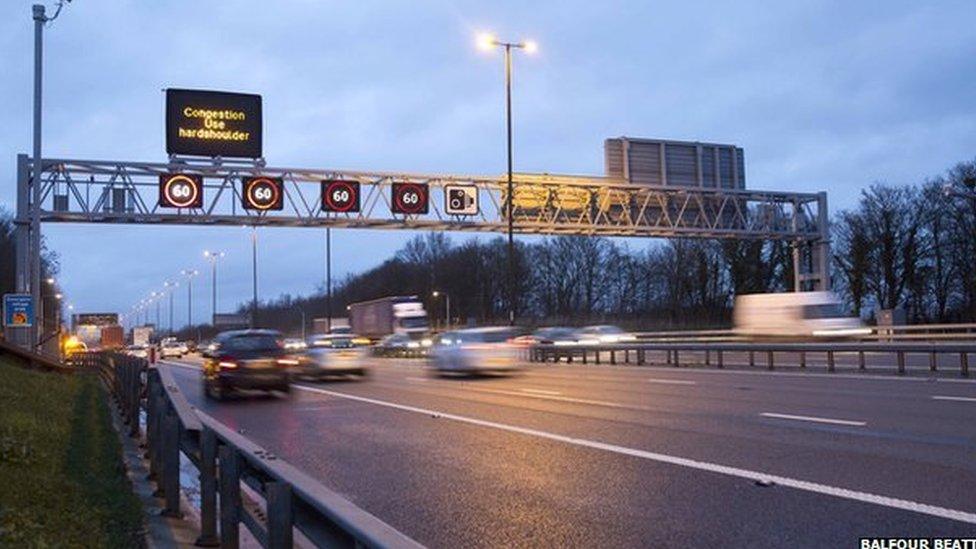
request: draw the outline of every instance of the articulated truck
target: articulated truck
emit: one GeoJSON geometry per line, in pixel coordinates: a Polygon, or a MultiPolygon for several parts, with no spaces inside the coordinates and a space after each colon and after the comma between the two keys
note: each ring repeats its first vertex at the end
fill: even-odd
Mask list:
{"type": "Polygon", "coordinates": [[[349,321],[353,333],[373,340],[377,340],[391,334],[404,334],[416,339],[422,338],[429,330],[427,315],[422,303],[417,296],[392,296],[373,300],[349,304],[349,321]]]}

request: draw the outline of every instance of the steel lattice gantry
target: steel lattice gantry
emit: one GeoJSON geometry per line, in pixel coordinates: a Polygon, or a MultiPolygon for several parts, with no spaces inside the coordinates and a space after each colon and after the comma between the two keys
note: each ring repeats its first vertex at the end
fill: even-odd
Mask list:
{"type": "MultiPolygon", "coordinates": [[[[312,226],[463,231],[502,232],[507,231],[505,178],[501,176],[474,176],[368,172],[322,169],[265,167],[249,164],[152,163],[54,159],[44,159],[38,208],[41,222],[122,223],[200,225],[312,226]],[[174,172],[198,174],[204,178],[204,207],[191,209],[169,209],[158,206],[159,175],[174,172]],[[259,212],[242,208],[241,179],[258,175],[284,179],[284,210],[259,212]],[[337,214],[322,210],[321,181],[330,179],[357,180],[361,187],[361,211],[337,214]],[[391,185],[404,182],[427,184],[429,191],[428,214],[396,214],[391,212],[391,185]],[[470,185],[478,188],[479,213],[470,217],[445,213],[445,185],[470,185]]],[[[519,233],[654,237],[683,237],[782,240],[800,243],[826,241],[826,194],[744,190],[639,186],[603,177],[516,174],[513,207],[514,230],[519,233]]],[[[31,161],[23,154],[19,157],[20,187],[27,188],[31,161]]]]}
{"type": "MultiPolygon", "coordinates": [[[[198,161],[177,158],[167,163],[53,159],[44,159],[38,194],[33,194],[31,158],[18,155],[18,289],[26,292],[31,254],[28,235],[31,221],[91,223],[373,228],[489,232],[507,232],[507,197],[505,177],[366,172],[344,170],[266,167],[257,163],[198,161]],[[203,179],[203,203],[201,208],[173,209],[159,207],[159,176],[176,172],[200,175],[203,179]],[[282,178],[284,208],[279,211],[256,211],[242,208],[242,178],[257,176],[282,178]],[[322,181],[337,179],[360,183],[360,211],[342,214],[322,210],[322,181]],[[396,183],[416,183],[428,185],[429,210],[424,214],[397,214],[392,211],[392,186],[396,183]],[[480,206],[476,215],[462,216],[445,213],[445,187],[449,185],[475,186],[480,206]]],[[[636,185],[612,178],[541,174],[517,174],[514,179],[513,230],[521,234],[650,237],[679,237],[789,241],[793,245],[795,289],[829,289],[828,263],[829,249],[826,193],[808,193],[636,185]]]]}

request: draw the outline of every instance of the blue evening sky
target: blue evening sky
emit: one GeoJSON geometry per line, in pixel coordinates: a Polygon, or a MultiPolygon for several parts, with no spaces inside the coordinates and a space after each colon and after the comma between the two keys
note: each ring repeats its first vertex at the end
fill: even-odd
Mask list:
{"type": "MultiPolygon", "coordinates": [[[[265,155],[271,165],[419,172],[500,173],[505,169],[503,72],[500,52],[484,53],[474,47],[475,32],[488,29],[507,39],[534,38],[541,48],[535,56],[516,56],[516,167],[519,171],[601,174],[603,138],[623,135],[734,143],[745,148],[748,185],[753,188],[829,192],[832,211],[853,205],[861,189],[875,181],[912,184],[976,154],[976,1],[738,1],[734,2],[512,1],[450,2],[189,1],[75,0],[46,31],[44,153],[52,157],[163,161],[163,87],[239,90],[264,95],[265,155]]],[[[227,309],[250,296],[250,243],[247,229],[49,224],[43,227],[50,246],[61,255],[63,289],[78,311],[125,311],[183,268],[207,269],[200,252],[206,247],[228,252],[221,276],[221,308],[227,309]]],[[[6,0],[0,6],[0,148],[0,206],[14,209],[15,155],[31,148],[32,1],[6,0]]],[[[324,279],[323,230],[265,229],[260,231],[261,297],[313,291],[324,279]]],[[[334,231],[334,267],[337,277],[376,265],[405,243],[409,232],[334,231]]],[[[197,322],[209,315],[208,280],[198,280],[197,322]]],[[[180,320],[186,317],[181,298],[176,312],[180,320]]]]}

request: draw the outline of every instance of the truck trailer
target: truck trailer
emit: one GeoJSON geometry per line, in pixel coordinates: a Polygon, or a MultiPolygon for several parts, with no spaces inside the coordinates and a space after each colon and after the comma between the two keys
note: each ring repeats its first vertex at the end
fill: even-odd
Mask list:
{"type": "Polygon", "coordinates": [[[417,296],[392,296],[361,302],[349,304],[349,319],[353,333],[376,340],[391,334],[405,334],[414,339],[421,339],[429,330],[427,315],[422,303],[417,296]]]}

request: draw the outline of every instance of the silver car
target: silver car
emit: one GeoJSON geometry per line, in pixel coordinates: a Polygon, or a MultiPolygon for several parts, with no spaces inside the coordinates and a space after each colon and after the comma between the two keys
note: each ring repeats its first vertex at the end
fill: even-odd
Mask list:
{"type": "Polygon", "coordinates": [[[346,376],[364,377],[369,373],[365,364],[367,356],[367,349],[354,346],[349,336],[328,335],[310,339],[308,347],[297,358],[298,364],[292,367],[292,373],[298,377],[310,379],[322,379],[331,377],[346,376]]]}
{"type": "Polygon", "coordinates": [[[516,330],[508,327],[491,327],[452,331],[440,334],[430,352],[428,364],[431,369],[439,374],[452,373],[478,374],[483,373],[510,373],[519,370],[519,347],[511,341],[519,334],[516,330]]]}

